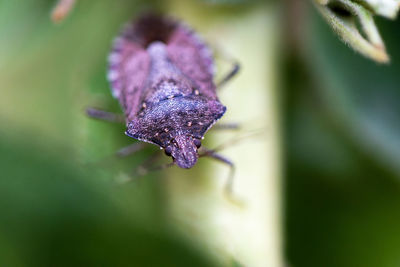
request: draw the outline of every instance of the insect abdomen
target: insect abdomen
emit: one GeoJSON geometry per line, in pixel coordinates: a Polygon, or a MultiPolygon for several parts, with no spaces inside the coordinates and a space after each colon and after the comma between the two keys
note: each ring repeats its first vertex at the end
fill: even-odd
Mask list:
{"type": "Polygon", "coordinates": [[[108,79],[111,85],[113,95],[118,99],[127,117],[131,117],[139,110],[147,90],[149,90],[148,81],[151,69],[152,61],[148,49],[150,45],[156,42],[161,42],[165,44],[169,59],[173,65],[177,67],[183,75],[192,81],[199,93],[211,99],[216,99],[215,86],[213,82],[213,62],[212,55],[208,48],[192,30],[185,26],[170,18],[156,15],[151,15],[147,14],[139,18],[136,22],[127,24],[124,28],[119,37],[115,39],[112,50],[109,57],[109,66],[108,79]]]}

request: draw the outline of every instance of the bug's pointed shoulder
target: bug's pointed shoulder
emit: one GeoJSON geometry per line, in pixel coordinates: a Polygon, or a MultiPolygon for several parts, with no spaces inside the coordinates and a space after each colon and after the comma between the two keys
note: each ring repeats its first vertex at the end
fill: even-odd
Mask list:
{"type": "Polygon", "coordinates": [[[218,100],[209,100],[199,97],[194,97],[188,96],[186,97],[178,97],[169,99],[148,105],[141,115],[133,120],[128,125],[127,135],[139,140],[157,144],[163,147],[177,136],[182,134],[192,136],[195,138],[202,138],[207,131],[222,117],[227,108],[221,104],[218,100]]]}
{"type": "Polygon", "coordinates": [[[199,101],[198,106],[194,109],[189,111],[182,117],[180,125],[182,132],[190,133],[193,136],[201,139],[210,128],[223,116],[226,111],[226,107],[221,104],[218,100],[210,100],[208,101],[199,101]]]}

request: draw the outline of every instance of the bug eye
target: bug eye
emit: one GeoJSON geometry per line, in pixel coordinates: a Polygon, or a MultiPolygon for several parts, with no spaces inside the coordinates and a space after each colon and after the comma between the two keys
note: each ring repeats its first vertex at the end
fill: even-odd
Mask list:
{"type": "Polygon", "coordinates": [[[171,156],[172,150],[173,149],[169,146],[167,147],[166,147],[164,151],[167,156],[171,156]]]}
{"type": "Polygon", "coordinates": [[[201,141],[197,139],[193,139],[195,140],[193,141],[195,146],[198,148],[202,147],[201,146],[201,141]]]}

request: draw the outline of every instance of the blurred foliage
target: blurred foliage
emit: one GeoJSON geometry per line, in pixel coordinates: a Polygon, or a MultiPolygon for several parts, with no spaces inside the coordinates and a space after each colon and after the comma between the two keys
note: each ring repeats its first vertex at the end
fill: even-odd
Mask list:
{"type": "Polygon", "coordinates": [[[315,5],[320,12],[332,28],[339,36],[342,40],[355,50],[363,55],[381,63],[385,63],[389,62],[389,57],[386,51],[385,46],[374,20],[374,15],[380,15],[392,19],[396,18],[400,5],[400,0],[359,0],[355,1],[351,0],[314,0],[315,5]]]}
{"type": "MultiPolygon", "coordinates": [[[[131,184],[119,185],[109,177],[123,177],[158,148],[151,148],[125,160],[116,160],[111,156],[115,149],[131,142],[122,136],[123,127],[90,120],[83,115],[84,107],[91,105],[114,111],[120,111],[117,101],[111,99],[106,77],[106,57],[113,37],[123,23],[131,18],[132,14],[152,6],[163,9],[163,1],[81,1],[61,25],[52,25],[48,17],[55,1],[45,0],[10,1],[0,0],[0,78],[1,82],[0,117],[0,266],[211,266],[216,265],[203,248],[195,246],[190,237],[184,240],[167,221],[164,190],[155,173],[131,184]]],[[[308,5],[309,14],[302,25],[298,47],[282,46],[279,56],[284,56],[282,94],[285,153],[285,239],[287,261],[293,266],[350,266],[399,267],[400,225],[400,124],[398,119],[400,112],[400,48],[399,21],[391,22],[377,18],[376,23],[385,39],[387,51],[391,54],[392,64],[381,66],[362,58],[339,42],[312,7],[308,5]]],[[[236,0],[238,9],[250,1],[236,0]]],[[[215,12],[224,12],[220,5],[215,12]]],[[[204,2],[227,2],[205,0],[204,2]]]]}
{"type": "Polygon", "coordinates": [[[388,66],[380,66],[363,58],[349,50],[335,38],[326,24],[309,8],[310,13],[302,30],[301,49],[302,53],[291,54],[286,57],[285,100],[285,138],[287,142],[286,157],[286,250],[289,262],[295,266],[375,266],[392,267],[400,265],[400,235],[398,226],[400,222],[400,163],[400,126],[398,118],[400,113],[399,103],[400,95],[400,48],[399,21],[393,22],[378,19],[378,26],[386,37],[388,51],[392,54],[392,63],[388,66]]]}
{"type": "Polygon", "coordinates": [[[130,165],[125,161],[120,162],[112,156],[116,148],[129,143],[129,139],[123,136],[123,125],[112,125],[90,120],[84,114],[84,108],[90,104],[119,111],[118,103],[110,97],[109,88],[105,78],[106,58],[112,39],[123,23],[131,19],[133,10],[137,10],[140,1],[81,1],[61,25],[52,25],[49,16],[55,1],[34,0],[28,1],[0,1],[0,70],[1,89],[0,108],[0,167],[1,171],[0,188],[0,266],[210,266],[215,265],[200,248],[181,238],[167,222],[163,205],[164,197],[154,174],[134,183],[119,186],[110,177],[118,176],[123,170],[130,171],[151,152],[152,148],[130,160],[130,165]]]}
{"type": "Polygon", "coordinates": [[[7,266],[161,266],[209,266],[213,264],[200,256],[196,249],[173,236],[162,223],[162,214],[154,203],[142,204],[142,202],[151,201],[148,197],[156,192],[149,192],[144,187],[137,191],[129,190],[131,195],[128,201],[126,188],[110,188],[110,184],[100,183],[77,166],[44,153],[40,147],[25,143],[23,147],[20,140],[11,140],[1,132],[0,147],[2,178],[0,182],[0,266],[7,266]],[[151,210],[139,212],[144,209],[151,210]]]}

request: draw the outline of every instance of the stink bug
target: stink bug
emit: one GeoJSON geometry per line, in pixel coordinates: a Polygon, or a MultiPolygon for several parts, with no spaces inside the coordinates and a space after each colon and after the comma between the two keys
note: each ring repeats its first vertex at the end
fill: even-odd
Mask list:
{"type": "MultiPolygon", "coordinates": [[[[216,85],[213,80],[214,74],[214,63],[212,54],[208,47],[190,28],[171,18],[157,15],[144,15],[134,22],[125,26],[120,35],[115,39],[112,50],[109,56],[109,64],[108,79],[111,85],[113,96],[118,99],[124,112],[124,119],[127,128],[125,135],[141,141],[154,144],[165,150],[165,155],[172,156],[173,164],[186,169],[193,167],[200,156],[208,156],[233,166],[229,160],[219,155],[215,151],[202,148],[200,153],[201,141],[206,133],[224,114],[227,108],[219,101],[216,90],[237,73],[239,65],[235,64],[232,70],[216,85]]],[[[100,119],[115,120],[116,116],[107,112],[88,108],[88,115],[100,119]]],[[[138,151],[136,145],[126,151],[138,151]]]]}

